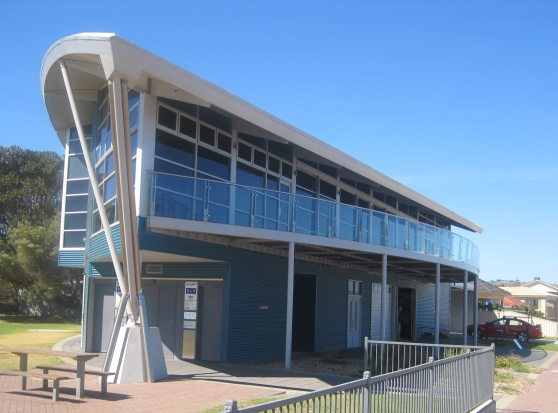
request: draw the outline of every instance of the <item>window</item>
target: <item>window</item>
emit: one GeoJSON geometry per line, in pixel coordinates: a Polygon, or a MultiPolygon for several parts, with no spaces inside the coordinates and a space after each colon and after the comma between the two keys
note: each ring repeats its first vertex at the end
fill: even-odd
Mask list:
{"type": "MultiPolygon", "coordinates": [[[[112,131],[110,125],[108,90],[105,86],[99,93],[98,127],[96,139],[97,144],[95,148],[95,172],[108,220],[110,225],[118,221],[116,202],[116,186],[115,163],[112,142],[112,131]]],[[[135,181],[135,158],[137,155],[138,135],[141,95],[138,91],[132,90],[128,90],[128,103],[130,127],[130,137],[132,161],[132,170],[133,176],[129,178],[135,181]]],[[[92,220],[92,233],[100,231],[102,227],[98,205],[94,201],[94,206],[92,220]]],[[[160,118],[166,123],[169,128],[176,128],[176,118],[173,126],[171,122],[172,115],[168,113],[160,113],[160,118]]]]}
{"type": "MultiPolygon", "coordinates": [[[[71,128],[69,134],[67,146],[67,173],[65,181],[65,189],[66,195],[63,201],[63,208],[62,239],[61,248],[84,248],[85,245],[84,240],[86,236],[87,216],[87,208],[89,185],[88,175],[82,148],[76,128],[71,128]]],[[[91,125],[83,125],[83,129],[85,136],[88,147],[91,141],[91,125]]]]}

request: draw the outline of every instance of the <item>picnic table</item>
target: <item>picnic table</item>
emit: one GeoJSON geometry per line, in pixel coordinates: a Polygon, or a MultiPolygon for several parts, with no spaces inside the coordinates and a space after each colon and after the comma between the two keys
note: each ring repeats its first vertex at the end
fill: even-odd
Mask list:
{"type": "MultiPolygon", "coordinates": [[[[19,356],[19,372],[11,372],[15,375],[19,375],[20,379],[21,389],[25,391],[28,377],[42,379],[44,388],[48,380],[53,380],[53,400],[57,401],[58,385],[60,380],[76,379],[76,395],[79,399],[84,397],[84,378],[86,373],[85,368],[85,363],[93,358],[98,357],[98,353],[78,353],[58,351],[42,349],[9,347],[0,347],[0,352],[15,354],[19,356]],[[76,361],[76,369],[72,369],[42,366],[44,374],[28,372],[28,358],[29,354],[33,354],[67,358],[72,359],[76,361]],[[51,370],[67,371],[76,373],[76,377],[68,377],[48,376],[45,371],[45,368],[51,370]]],[[[2,374],[9,374],[10,372],[3,371],[2,374]]]]}

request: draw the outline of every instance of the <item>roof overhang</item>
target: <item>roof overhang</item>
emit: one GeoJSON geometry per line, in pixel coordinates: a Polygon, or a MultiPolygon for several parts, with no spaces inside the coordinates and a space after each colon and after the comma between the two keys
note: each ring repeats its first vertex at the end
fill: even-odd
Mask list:
{"type": "Polygon", "coordinates": [[[340,168],[345,168],[388,189],[407,199],[448,219],[452,225],[482,234],[483,228],[333,147],[319,140],[219,87],[112,34],[102,33],[84,33],[63,38],[54,44],[48,51],[44,59],[41,72],[41,85],[44,99],[52,123],[63,145],[67,128],[74,124],[58,62],[64,59],[71,80],[81,121],[85,123],[91,122],[98,89],[111,78],[118,77],[125,79],[131,88],[154,95],[215,108],[229,113],[255,127],[266,131],[281,141],[293,144],[332,162],[340,168]]]}

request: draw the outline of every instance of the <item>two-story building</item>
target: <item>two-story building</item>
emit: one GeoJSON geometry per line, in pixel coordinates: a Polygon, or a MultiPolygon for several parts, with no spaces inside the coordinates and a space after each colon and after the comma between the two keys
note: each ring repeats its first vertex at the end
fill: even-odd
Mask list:
{"type": "Polygon", "coordinates": [[[88,33],[62,38],[47,51],[41,73],[41,84],[48,113],[65,153],[65,163],[59,265],[84,268],[83,346],[86,351],[106,351],[119,300],[118,273],[111,244],[126,268],[124,251],[132,244],[139,252],[138,281],[145,295],[149,324],[159,328],[166,357],[230,362],[282,358],[286,351],[320,351],[362,347],[363,337],[414,340],[418,326],[437,326],[442,330],[449,330],[450,283],[476,281],[479,273],[479,252],[473,243],[451,231],[455,227],[481,233],[481,227],[355,159],[254,106],[236,96],[112,34],[88,33]],[[131,158],[132,179],[129,188],[116,180],[123,156],[131,158]],[[124,231],[120,222],[129,214],[136,226],[132,232],[124,231]],[[117,201],[126,189],[131,193],[128,209],[117,201]],[[114,150],[117,138],[126,141],[122,149],[114,150]],[[110,237],[103,229],[103,219],[110,227],[110,237]],[[122,95],[113,86],[116,82],[124,87],[122,95]],[[399,311],[405,311],[405,324],[400,323],[399,311]]]}

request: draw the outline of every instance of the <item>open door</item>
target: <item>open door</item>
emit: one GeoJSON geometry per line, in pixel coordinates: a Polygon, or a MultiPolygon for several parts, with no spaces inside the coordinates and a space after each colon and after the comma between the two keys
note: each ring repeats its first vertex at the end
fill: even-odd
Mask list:
{"type": "Polygon", "coordinates": [[[316,276],[307,274],[295,274],[294,281],[293,306],[292,348],[293,351],[306,352],[314,352],[315,338],[316,300],[316,276]]]}
{"type": "Polygon", "coordinates": [[[416,306],[415,303],[415,290],[408,288],[398,288],[398,311],[397,315],[398,329],[398,340],[411,341],[414,339],[413,334],[416,316],[415,311],[416,306]]]}

